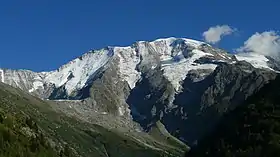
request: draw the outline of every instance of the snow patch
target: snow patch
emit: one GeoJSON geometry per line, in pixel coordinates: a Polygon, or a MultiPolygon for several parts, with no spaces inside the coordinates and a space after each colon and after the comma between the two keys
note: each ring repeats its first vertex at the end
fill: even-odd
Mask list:
{"type": "Polygon", "coordinates": [[[129,85],[132,90],[134,88],[136,83],[141,77],[141,73],[136,70],[136,66],[140,63],[140,58],[137,54],[136,50],[134,48],[128,47],[115,47],[114,51],[116,53],[120,60],[119,66],[120,70],[120,76],[123,80],[121,81],[126,81],[129,85]]]}
{"type": "Polygon", "coordinates": [[[227,59],[229,58],[223,55],[224,54],[219,53],[219,57],[220,56],[225,59],[227,59]]]}
{"type": "Polygon", "coordinates": [[[168,38],[166,39],[159,39],[149,43],[153,48],[159,55],[160,57],[171,56],[172,50],[171,44],[177,39],[173,38],[168,38]]]}
{"type": "Polygon", "coordinates": [[[118,108],[119,115],[122,116],[123,116],[125,112],[125,108],[120,106],[118,108]]]}
{"type": "Polygon", "coordinates": [[[153,65],[151,68],[152,70],[156,68],[157,66],[158,65],[153,65]]]}
{"type": "Polygon", "coordinates": [[[107,115],[109,113],[107,112],[101,112],[102,115],[107,115]]]}
{"type": "Polygon", "coordinates": [[[162,39],[158,39],[154,41],[150,42],[149,43],[160,56],[161,59],[166,59],[164,58],[168,57],[172,55],[172,49],[174,49],[175,48],[171,45],[174,45],[174,42],[178,41],[183,42],[187,45],[196,48],[197,48],[201,45],[206,43],[190,39],[182,38],[176,38],[172,37],[170,38],[162,39]]]}
{"type": "Polygon", "coordinates": [[[172,84],[177,92],[179,91],[181,87],[180,82],[184,80],[185,79],[187,74],[190,70],[203,69],[209,69],[213,70],[218,66],[214,64],[194,64],[195,61],[204,56],[211,55],[213,54],[206,53],[202,51],[195,49],[193,50],[192,51],[193,55],[189,58],[185,58],[182,60],[178,62],[173,62],[171,56],[167,57],[165,57],[165,60],[162,60],[162,68],[164,71],[164,75],[172,84]]]}
{"type": "Polygon", "coordinates": [[[41,87],[42,89],[44,84],[40,81],[36,81],[34,82],[33,83],[33,88],[29,90],[30,93],[35,91],[41,87]]]}
{"type": "MultiPolygon", "coordinates": [[[[187,42],[187,44],[192,46],[196,48],[197,48],[201,45],[206,43],[199,41],[191,39],[187,39],[183,38],[183,41],[184,39],[186,44],[187,42]]],[[[207,45],[211,46],[208,44],[207,44],[207,45]]]]}
{"type": "Polygon", "coordinates": [[[4,72],[1,68],[0,70],[1,76],[1,81],[3,84],[5,80],[4,77],[4,72]]]}
{"type": "Polygon", "coordinates": [[[170,44],[177,40],[181,40],[185,42],[187,45],[192,46],[196,48],[198,48],[200,45],[205,44],[206,44],[206,43],[199,41],[191,39],[183,38],[179,38],[172,37],[168,38],[164,38],[158,39],[154,41],[150,42],[150,44],[155,44],[160,42],[164,42],[165,43],[169,46],[172,45],[170,44]]]}
{"type": "Polygon", "coordinates": [[[240,53],[234,56],[236,57],[238,61],[245,61],[249,63],[256,68],[265,69],[269,69],[274,71],[273,69],[269,67],[267,63],[270,60],[268,59],[263,55],[250,53],[240,53]]]}

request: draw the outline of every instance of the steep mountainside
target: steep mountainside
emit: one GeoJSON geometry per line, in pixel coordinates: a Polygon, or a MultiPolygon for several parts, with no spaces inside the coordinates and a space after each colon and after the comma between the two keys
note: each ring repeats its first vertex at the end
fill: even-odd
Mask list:
{"type": "Polygon", "coordinates": [[[143,130],[148,132],[160,122],[165,126],[169,133],[190,145],[201,138],[215,126],[221,116],[230,108],[234,108],[249,96],[257,91],[270,80],[274,79],[280,67],[278,62],[266,56],[245,53],[236,55],[231,54],[202,42],[183,38],[166,38],[149,42],[145,41],[140,41],[126,47],[109,47],[99,50],[93,50],[66,64],[54,71],[37,73],[25,70],[14,70],[4,69],[0,70],[2,82],[19,88],[43,99],[48,99],[55,108],[69,115],[110,128],[117,128],[123,131],[143,130]],[[103,114],[107,118],[101,118],[103,114]]]}
{"type": "Polygon", "coordinates": [[[226,114],[216,129],[205,138],[203,140],[199,141],[197,146],[191,149],[191,151],[185,156],[190,157],[208,157],[248,157],[271,157],[280,156],[280,98],[279,100],[280,92],[280,77],[278,76],[275,80],[266,85],[257,93],[249,97],[247,101],[233,110],[226,114]]]}
{"type": "Polygon", "coordinates": [[[160,157],[165,156],[176,157],[180,157],[187,148],[181,143],[165,132],[165,128],[159,125],[152,129],[157,130],[157,131],[150,135],[144,133],[130,132],[122,132],[119,130],[114,128],[108,129],[99,125],[83,120],[68,116],[55,108],[50,103],[29,95],[19,90],[0,83],[0,143],[1,147],[0,151],[0,155],[7,156],[65,156],[72,157],[79,156],[90,157],[88,156],[99,157],[114,157],[149,156],[160,157]]]}
{"type": "Polygon", "coordinates": [[[259,70],[255,70],[252,66],[245,62],[239,62],[233,65],[221,65],[210,75],[203,80],[195,83],[190,79],[185,80],[183,86],[185,90],[176,96],[174,103],[178,107],[167,114],[163,119],[163,123],[168,125],[171,128],[170,131],[175,131],[174,134],[177,134],[178,137],[182,137],[189,141],[191,145],[206,133],[212,129],[219,120],[221,116],[229,110],[234,108],[245,100],[249,96],[259,90],[269,80],[274,79],[276,75],[270,72],[259,70]],[[177,121],[177,125],[174,125],[173,121],[177,121]],[[184,113],[183,116],[179,113],[184,113]]]}

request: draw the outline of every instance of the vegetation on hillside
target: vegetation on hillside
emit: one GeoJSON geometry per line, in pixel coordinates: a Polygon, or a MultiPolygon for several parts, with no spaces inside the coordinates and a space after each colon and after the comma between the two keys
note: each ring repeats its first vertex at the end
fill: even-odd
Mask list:
{"type": "Polygon", "coordinates": [[[59,152],[51,148],[50,144],[47,140],[43,133],[40,132],[36,123],[30,118],[25,117],[18,115],[12,115],[1,110],[0,113],[0,156],[7,157],[44,157],[51,156],[55,157],[62,156],[70,156],[70,154],[64,154],[63,151],[59,152]]]}
{"type": "Polygon", "coordinates": [[[43,157],[65,157],[69,156],[74,157],[76,156],[87,157],[139,157],[145,156],[150,157],[181,157],[183,148],[180,152],[177,146],[170,147],[153,139],[140,140],[115,130],[109,130],[101,126],[81,121],[75,118],[69,117],[62,113],[54,110],[48,103],[12,87],[0,83],[0,107],[2,110],[0,118],[0,138],[2,137],[2,148],[0,145],[0,155],[7,157],[22,157],[20,156],[29,157],[36,156],[43,157]],[[1,118],[2,116],[3,122],[1,122],[1,118]]]}
{"type": "Polygon", "coordinates": [[[209,134],[206,138],[199,142],[197,146],[191,149],[191,151],[185,156],[190,157],[264,157],[273,157],[280,156],[280,76],[277,79],[266,85],[257,93],[248,98],[246,102],[227,114],[219,124],[215,131],[209,134]]]}

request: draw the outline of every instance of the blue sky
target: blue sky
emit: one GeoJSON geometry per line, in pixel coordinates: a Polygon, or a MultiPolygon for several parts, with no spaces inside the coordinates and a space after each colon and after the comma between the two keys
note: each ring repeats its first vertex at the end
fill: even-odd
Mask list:
{"type": "Polygon", "coordinates": [[[280,2],[269,0],[264,1],[258,0],[236,0],[232,1],[224,0],[175,0],[171,1],[163,0],[143,0],[139,1],[133,0],[104,0],[100,1],[88,0],[47,0],[43,1],[33,0],[10,0],[0,2],[0,18],[1,22],[0,27],[0,67],[16,69],[21,68],[37,71],[56,69],[63,64],[84,53],[91,48],[96,49],[110,45],[111,46],[118,45],[122,46],[129,45],[138,40],[152,40],[157,38],[174,36],[175,37],[185,37],[194,39],[203,40],[202,33],[213,26],[220,25],[228,25],[239,30],[231,36],[227,36],[217,45],[230,51],[235,48],[242,46],[245,41],[256,32],[261,32],[273,30],[277,31],[280,29],[279,10],[280,2]]]}

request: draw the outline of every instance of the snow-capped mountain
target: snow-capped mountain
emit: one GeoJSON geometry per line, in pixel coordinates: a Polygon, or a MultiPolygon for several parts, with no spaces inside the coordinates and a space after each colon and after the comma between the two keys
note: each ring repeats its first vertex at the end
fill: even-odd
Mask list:
{"type": "Polygon", "coordinates": [[[260,88],[268,81],[275,78],[276,74],[280,67],[277,61],[273,61],[268,57],[255,54],[230,54],[220,49],[213,47],[206,43],[194,40],[182,38],[166,38],[149,42],[147,41],[139,41],[127,47],[108,47],[98,50],[92,50],[62,66],[58,69],[53,71],[36,73],[28,70],[20,70],[0,69],[0,80],[5,83],[29,92],[34,95],[44,99],[57,100],[83,100],[92,106],[94,110],[103,113],[116,115],[130,118],[130,116],[145,129],[148,130],[155,122],[160,120],[166,126],[168,131],[189,142],[192,142],[203,135],[204,131],[197,130],[208,130],[201,128],[203,124],[208,122],[206,118],[210,120],[208,116],[217,117],[221,114],[220,110],[225,110],[245,100],[247,96],[253,93],[260,88]],[[223,107],[216,107],[217,102],[223,107]],[[198,117],[203,113],[204,118],[198,117]],[[217,112],[213,107],[220,109],[217,112]],[[191,126],[197,124],[197,128],[191,126]],[[174,123],[175,119],[178,123],[174,123]]]}
{"type": "MultiPolygon", "coordinates": [[[[83,88],[99,73],[105,70],[109,62],[114,59],[118,59],[117,66],[120,68],[118,72],[122,80],[127,82],[132,90],[135,86],[135,84],[141,77],[141,71],[138,71],[136,67],[141,62],[147,62],[146,65],[152,63],[149,68],[152,69],[159,67],[164,71],[164,75],[173,85],[176,90],[179,90],[180,86],[179,82],[185,79],[186,75],[190,70],[201,69],[208,69],[213,71],[217,67],[217,63],[221,62],[234,63],[238,60],[244,60],[250,63],[257,68],[266,68],[272,70],[267,63],[269,61],[266,57],[261,55],[247,54],[231,55],[221,51],[222,52],[214,54],[206,50],[213,47],[202,42],[189,39],[166,38],[168,39],[160,39],[150,42],[140,41],[128,47],[109,47],[99,50],[94,50],[87,53],[80,57],[73,60],[54,71],[37,73],[26,70],[18,70],[0,69],[2,83],[3,82],[36,94],[41,93],[48,88],[57,88],[64,87],[67,95],[75,95],[75,93],[83,88]],[[197,63],[195,62],[202,58],[207,58],[212,59],[213,63],[197,63]]],[[[43,98],[48,98],[50,93],[46,94],[38,94],[43,98]]]]}

